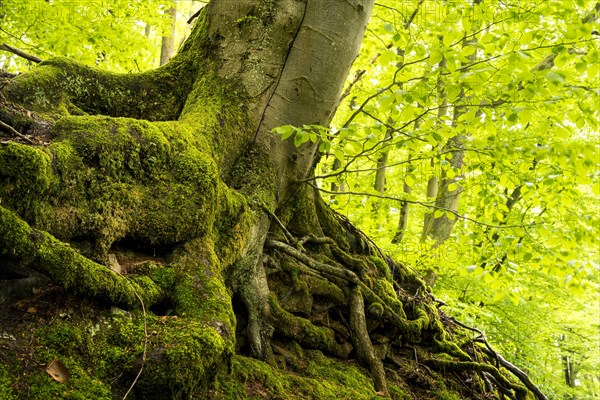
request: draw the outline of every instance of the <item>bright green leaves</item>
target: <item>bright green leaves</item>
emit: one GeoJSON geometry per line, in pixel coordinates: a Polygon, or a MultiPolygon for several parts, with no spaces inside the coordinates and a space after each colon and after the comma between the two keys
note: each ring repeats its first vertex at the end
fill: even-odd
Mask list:
{"type": "Polygon", "coordinates": [[[443,210],[436,210],[434,213],[434,218],[440,218],[445,215],[445,211],[443,210]]]}
{"type": "MultiPolygon", "coordinates": [[[[552,359],[549,335],[541,345],[528,338],[516,340],[509,335],[531,329],[526,315],[521,323],[510,327],[498,310],[519,319],[524,310],[547,320],[548,332],[561,330],[561,319],[547,314],[556,298],[586,298],[592,270],[590,259],[600,244],[600,212],[596,196],[600,196],[598,137],[600,114],[600,58],[597,46],[597,23],[581,22],[595,8],[595,2],[550,0],[542,2],[455,2],[410,0],[401,4],[385,0],[376,9],[356,69],[365,71],[363,78],[351,85],[352,91],[340,107],[333,126],[351,126],[351,134],[331,140],[330,157],[323,157],[320,174],[331,177],[321,181],[322,186],[361,194],[355,197],[338,193],[332,197],[334,204],[388,251],[409,264],[436,271],[438,279],[435,290],[452,304],[452,311],[464,309],[464,316],[485,322],[507,346],[530,346],[532,357],[529,365],[540,376],[547,376],[546,366],[534,364],[537,356],[552,359]],[[435,247],[432,239],[421,240],[427,217],[432,224],[454,222],[449,240],[435,247]],[[403,200],[411,201],[406,229],[401,243],[390,243],[399,223],[403,200]],[[427,193],[433,187],[448,195],[460,192],[456,214],[436,201],[443,200],[435,192],[427,193]],[[386,184],[382,192],[373,191],[374,181],[384,171],[386,184]],[[407,28],[404,24],[417,8],[418,12],[407,28]],[[385,199],[368,196],[384,194],[385,199]],[[455,150],[458,142],[463,153],[455,150]]],[[[560,364],[552,372],[560,377],[560,364]]],[[[553,375],[555,388],[562,385],[553,375]]]]}
{"type": "Polygon", "coordinates": [[[317,125],[304,125],[301,127],[297,127],[290,125],[287,125],[275,128],[274,127],[273,132],[280,135],[282,140],[286,140],[293,136],[294,144],[297,148],[308,142],[315,143],[319,143],[319,150],[322,152],[328,152],[331,147],[331,140],[333,136],[330,135],[327,128],[317,125]]]}
{"type": "MultiPolygon", "coordinates": [[[[6,43],[43,59],[47,59],[53,56],[67,56],[89,65],[93,65],[117,72],[136,72],[158,66],[161,36],[169,29],[170,20],[165,10],[175,5],[178,9],[179,14],[188,15],[192,7],[201,8],[200,3],[164,0],[153,0],[142,2],[134,2],[127,0],[112,0],[100,2],[76,2],[68,0],[55,0],[51,2],[42,0],[7,0],[2,2],[2,31],[0,31],[0,43],[6,43]]],[[[6,57],[0,63],[2,69],[12,71],[25,71],[30,67],[30,63],[19,57],[3,52],[6,57]]],[[[189,27],[185,22],[185,18],[178,18],[176,37],[178,42],[187,34],[189,27]]]]}

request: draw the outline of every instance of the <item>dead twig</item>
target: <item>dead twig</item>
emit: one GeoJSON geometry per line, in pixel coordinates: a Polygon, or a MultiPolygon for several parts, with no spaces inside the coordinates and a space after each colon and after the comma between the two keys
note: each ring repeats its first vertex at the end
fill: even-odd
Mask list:
{"type": "Polygon", "coordinates": [[[0,122],[0,127],[6,130],[16,136],[30,143],[31,144],[36,144],[33,140],[22,134],[16,130],[16,129],[9,125],[1,121],[0,122]]]}
{"type": "Polygon", "coordinates": [[[124,278],[131,288],[139,301],[141,305],[143,314],[144,330],[144,338],[142,359],[140,368],[135,378],[131,384],[129,388],[121,400],[125,400],[128,396],[137,382],[143,371],[144,367],[147,357],[148,333],[147,326],[147,316],[144,302],[131,283],[126,277],[116,271],[112,271],[124,278]]]}

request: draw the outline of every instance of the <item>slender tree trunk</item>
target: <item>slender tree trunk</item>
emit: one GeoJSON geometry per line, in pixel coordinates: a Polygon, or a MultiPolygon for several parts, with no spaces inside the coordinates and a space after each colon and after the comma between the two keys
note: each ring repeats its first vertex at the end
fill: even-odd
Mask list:
{"type": "MultiPolygon", "coordinates": [[[[444,210],[448,211],[436,219],[431,213],[429,215],[425,225],[427,228],[424,232],[424,238],[427,234],[435,240],[436,246],[445,242],[450,236],[453,227],[457,220],[456,215],[448,216],[448,213],[453,214],[457,213],[462,186],[459,183],[462,177],[461,171],[464,165],[465,150],[464,149],[466,136],[462,134],[458,134],[450,138],[444,147],[445,152],[447,151],[451,154],[451,158],[449,162],[450,169],[441,171],[441,179],[439,183],[435,203],[435,210],[444,210]],[[457,188],[451,189],[454,185],[457,188]]],[[[465,107],[458,105],[454,106],[453,121],[453,127],[456,127],[460,116],[465,113],[465,107]]],[[[471,39],[463,41],[463,47],[470,45],[475,47],[478,41],[474,35],[471,39]]],[[[478,53],[475,51],[468,58],[469,62],[461,64],[464,66],[474,62],[478,53]]],[[[459,99],[463,97],[464,90],[462,90],[459,99]]],[[[474,3],[477,4],[482,0],[475,0],[474,3]]]]}
{"type": "MultiPolygon", "coordinates": [[[[386,179],[387,163],[389,154],[389,150],[386,149],[381,152],[377,160],[376,173],[373,188],[382,195],[385,192],[386,186],[386,179]]],[[[383,139],[385,141],[390,140],[392,133],[388,130],[385,135],[383,139]]]]}
{"type": "MultiPolygon", "coordinates": [[[[405,201],[401,202],[400,214],[397,228],[394,236],[392,240],[392,244],[397,244],[401,243],[404,237],[407,228],[410,208],[410,204],[405,201]]],[[[403,191],[405,195],[409,195],[412,191],[412,187],[408,185],[405,181],[403,184],[403,191]]]]}
{"type": "MultiPolygon", "coordinates": [[[[389,149],[384,149],[386,150],[381,151],[378,157],[376,167],[376,172],[373,187],[379,194],[383,195],[386,190],[386,178],[387,166],[389,154],[389,149]]],[[[377,217],[382,204],[382,199],[373,199],[372,207],[371,212],[372,212],[374,221],[380,221],[381,219],[377,217]]],[[[383,140],[390,140],[393,133],[389,130],[385,134],[383,140]]],[[[378,229],[381,225],[381,223],[377,222],[378,229]]]]}
{"type": "Polygon", "coordinates": [[[166,64],[173,56],[175,52],[175,44],[176,22],[177,10],[175,6],[169,8],[166,13],[169,17],[170,23],[170,28],[168,32],[162,36],[161,43],[160,65],[166,64]]]}
{"type": "MultiPolygon", "coordinates": [[[[343,192],[346,190],[345,187],[345,182],[342,181],[338,183],[332,182],[330,188],[332,192],[343,192]]],[[[342,169],[342,164],[340,160],[336,158],[335,158],[332,165],[332,171],[338,171],[341,167],[342,169]]],[[[332,195],[333,198],[336,195],[332,195]]]]}
{"type": "MultiPolygon", "coordinates": [[[[436,164],[434,158],[431,158],[430,164],[431,170],[428,172],[431,174],[427,183],[427,202],[433,202],[437,198],[439,190],[439,179],[438,175],[440,171],[436,170],[436,164]]],[[[440,107],[439,107],[435,124],[437,125],[446,124],[445,120],[448,110],[448,102],[444,83],[440,75],[438,79],[436,87],[441,101],[440,107]]],[[[432,225],[434,210],[425,213],[424,218],[423,227],[421,235],[421,241],[425,241],[430,233],[432,225]]],[[[438,64],[440,70],[446,67],[447,63],[444,57],[438,64]]],[[[436,151],[436,147],[432,145],[432,152],[436,151]]]]}

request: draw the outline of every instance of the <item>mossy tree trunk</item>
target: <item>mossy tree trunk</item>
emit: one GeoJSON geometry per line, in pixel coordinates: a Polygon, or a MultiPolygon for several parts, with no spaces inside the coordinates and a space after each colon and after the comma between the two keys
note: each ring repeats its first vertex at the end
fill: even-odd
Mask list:
{"type": "Polygon", "coordinates": [[[415,273],[385,256],[344,218],[334,213],[312,187],[297,183],[311,174],[319,156],[317,143],[296,148],[290,140],[282,141],[270,131],[279,125],[328,124],[336,109],[346,76],[359,48],[373,4],[370,0],[237,0],[213,0],[204,8],[180,53],[158,70],[132,75],[117,75],[96,70],[67,59],[49,59],[31,72],[2,81],[0,119],[24,135],[0,143],[0,279],[45,277],[78,296],[131,310],[143,307],[145,322],[154,328],[145,332],[144,356],[138,347],[134,366],[146,365],[136,389],[144,399],[168,389],[172,396],[192,396],[206,389],[235,353],[247,354],[275,365],[297,344],[340,358],[357,358],[370,372],[376,390],[383,396],[402,393],[387,383],[388,376],[402,369],[405,349],[410,348],[408,359],[418,364],[420,356],[429,360],[427,370],[471,371],[471,383],[455,388],[455,392],[488,399],[485,388],[497,387],[514,398],[526,398],[525,387],[505,379],[499,368],[484,363],[495,358],[467,343],[459,343],[421,279],[415,273]],[[445,354],[444,362],[437,362],[434,354],[445,354]]]}

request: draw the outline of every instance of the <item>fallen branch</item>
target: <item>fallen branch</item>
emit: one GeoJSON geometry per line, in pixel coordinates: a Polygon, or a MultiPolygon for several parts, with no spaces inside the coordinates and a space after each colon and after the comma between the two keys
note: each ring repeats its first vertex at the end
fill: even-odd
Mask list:
{"type": "Polygon", "coordinates": [[[16,136],[30,143],[31,144],[36,144],[33,140],[22,134],[16,130],[16,129],[9,125],[1,121],[0,122],[0,127],[4,128],[6,130],[16,136]]]}
{"type": "Polygon", "coordinates": [[[29,54],[23,51],[8,45],[4,43],[0,45],[0,50],[2,50],[7,51],[26,59],[30,61],[35,63],[39,63],[43,61],[42,59],[36,56],[32,55],[29,54]]]}

